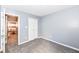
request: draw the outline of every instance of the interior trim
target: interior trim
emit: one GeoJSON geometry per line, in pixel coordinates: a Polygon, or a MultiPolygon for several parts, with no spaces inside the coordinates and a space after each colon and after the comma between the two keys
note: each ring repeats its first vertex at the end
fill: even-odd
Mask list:
{"type": "Polygon", "coordinates": [[[32,41],[33,40],[27,40],[25,41],[20,43],[19,45],[32,41]]]}
{"type": "Polygon", "coordinates": [[[44,38],[42,39],[49,40],[50,41],[58,44],[69,48],[74,50],[79,51],[79,49],[68,45],[61,43],[58,42],[44,37],[38,37],[40,38],[44,38]]]}
{"type": "Polygon", "coordinates": [[[14,14],[16,13],[11,13],[5,12],[5,14],[12,15],[13,16],[17,16],[18,18],[18,45],[20,45],[20,15],[14,14]]]}

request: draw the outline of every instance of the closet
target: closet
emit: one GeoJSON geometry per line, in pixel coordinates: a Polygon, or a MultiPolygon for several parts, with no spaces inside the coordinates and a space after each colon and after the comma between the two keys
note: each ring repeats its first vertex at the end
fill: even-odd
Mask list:
{"type": "Polygon", "coordinates": [[[6,17],[5,21],[6,19],[6,35],[7,33],[6,37],[7,35],[6,39],[6,43],[8,47],[12,47],[13,46],[18,45],[18,17],[16,16],[14,16],[6,14],[5,17],[6,15],[5,19],[6,17]]]}

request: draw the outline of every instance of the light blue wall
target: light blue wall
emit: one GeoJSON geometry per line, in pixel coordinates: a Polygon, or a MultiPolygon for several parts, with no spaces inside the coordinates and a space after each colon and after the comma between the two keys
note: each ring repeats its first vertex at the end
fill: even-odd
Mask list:
{"type": "Polygon", "coordinates": [[[20,16],[20,43],[25,42],[23,41],[27,40],[27,29],[25,29],[25,26],[27,26],[27,14],[22,12],[17,11],[12,9],[5,9],[6,14],[7,13],[10,13],[15,14],[20,16]]]}
{"type": "MultiPolygon", "coordinates": [[[[23,12],[12,9],[9,9],[5,8],[5,12],[8,13],[10,13],[15,14],[20,16],[20,43],[22,43],[26,41],[27,41],[27,35],[28,37],[27,33],[28,34],[27,30],[26,26],[27,28],[28,22],[28,17],[36,17],[36,16],[23,12]]],[[[38,18],[38,17],[37,16],[37,18],[38,18]]]]}
{"type": "Polygon", "coordinates": [[[66,45],[73,46],[71,47],[79,48],[79,6],[75,6],[77,7],[70,8],[56,12],[44,17],[43,16],[41,20],[39,20],[39,35],[40,35],[51,40],[58,41],[56,42],[62,43],[66,45]]]}

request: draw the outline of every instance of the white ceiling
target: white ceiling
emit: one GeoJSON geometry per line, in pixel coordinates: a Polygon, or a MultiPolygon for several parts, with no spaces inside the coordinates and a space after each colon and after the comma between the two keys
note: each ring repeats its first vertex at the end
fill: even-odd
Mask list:
{"type": "Polygon", "coordinates": [[[33,15],[39,16],[43,16],[56,12],[61,10],[64,9],[69,8],[74,6],[70,5],[6,5],[2,7],[9,8],[21,11],[29,13],[33,15]]]}

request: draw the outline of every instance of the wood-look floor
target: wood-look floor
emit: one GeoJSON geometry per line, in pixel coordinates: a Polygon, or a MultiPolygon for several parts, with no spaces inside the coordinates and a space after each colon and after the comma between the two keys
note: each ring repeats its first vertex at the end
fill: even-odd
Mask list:
{"type": "Polygon", "coordinates": [[[26,43],[19,46],[9,47],[8,48],[6,44],[6,53],[78,53],[79,51],[76,51],[72,49],[59,45],[50,41],[43,39],[40,38],[36,39],[26,43]]]}

